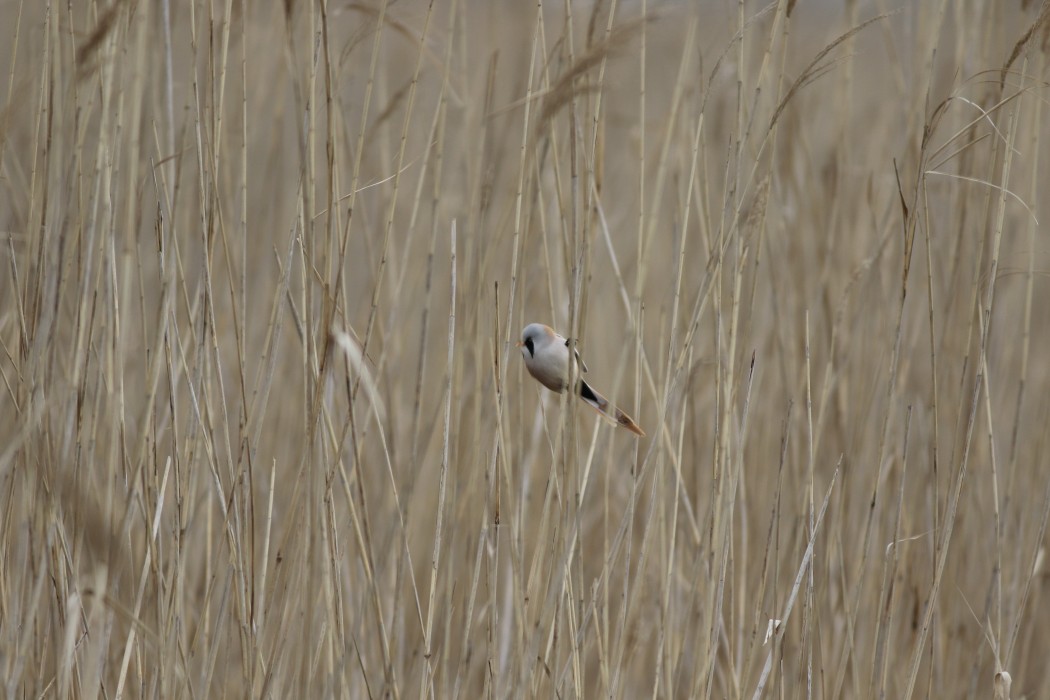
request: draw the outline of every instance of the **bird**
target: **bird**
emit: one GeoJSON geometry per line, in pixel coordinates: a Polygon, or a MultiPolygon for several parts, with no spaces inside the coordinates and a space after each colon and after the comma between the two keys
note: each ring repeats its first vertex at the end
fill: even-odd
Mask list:
{"type": "MultiPolygon", "coordinates": [[[[571,355],[583,373],[589,370],[575,347],[570,355],[570,341],[545,324],[539,323],[530,323],[523,329],[520,342],[516,343],[521,350],[526,367],[533,378],[555,393],[562,393],[569,387],[569,360],[571,355]]],[[[605,420],[622,427],[640,437],[645,437],[646,433],[624,412],[612,404],[580,377],[577,383],[577,393],[583,401],[595,409],[605,420]]]]}

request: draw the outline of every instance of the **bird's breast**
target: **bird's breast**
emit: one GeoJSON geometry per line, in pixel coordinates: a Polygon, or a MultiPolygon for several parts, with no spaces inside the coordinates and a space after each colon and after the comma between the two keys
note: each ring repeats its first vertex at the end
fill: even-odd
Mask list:
{"type": "Polygon", "coordinates": [[[559,393],[563,392],[567,385],[565,378],[565,374],[556,363],[536,361],[526,363],[527,369],[534,378],[550,390],[559,393]]]}

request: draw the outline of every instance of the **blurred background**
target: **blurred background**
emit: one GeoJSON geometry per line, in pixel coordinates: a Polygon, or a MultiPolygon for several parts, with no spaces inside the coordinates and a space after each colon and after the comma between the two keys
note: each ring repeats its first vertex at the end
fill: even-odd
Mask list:
{"type": "Polygon", "coordinates": [[[115,2],[0,4],[0,666],[8,695],[66,697],[1050,697],[1045,616],[1050,417],[1050,254],[1045,237],[1048,3],[868,1],[491,3],[471,0],[285,3],[115,2]],[[530,379],[513,344],[528,322],[544,322],[577,341],[592,383],[647,430],[640,440],[530,379]]]}

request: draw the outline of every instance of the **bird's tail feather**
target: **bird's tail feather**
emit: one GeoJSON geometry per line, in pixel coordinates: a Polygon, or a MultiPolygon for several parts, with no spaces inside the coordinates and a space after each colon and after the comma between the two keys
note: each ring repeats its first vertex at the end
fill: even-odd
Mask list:
{"type": "Polygon", "coordinates": [[[579,395],[584,402],[591,406],[606,420],[614,425],[618,425],[641,437],[645,437],[645,432],[634,422],[632,418],[611,403],[603,396],[592,388],[584,381],[580,379],[579,390],[579,395]]]}

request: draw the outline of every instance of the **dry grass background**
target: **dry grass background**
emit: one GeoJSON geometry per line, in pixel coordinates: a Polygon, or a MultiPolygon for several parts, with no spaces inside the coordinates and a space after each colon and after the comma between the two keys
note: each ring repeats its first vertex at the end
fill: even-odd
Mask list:
{"type": "Polygon", "coordinates": [[[1034,2],[593,2],[25,2],[0,5],[0,249],[0,672],[8,697],[1050,697],[1047,542],[1050,395],[1047,209],[1046,7],[1034,2]],[[578,339],[595,385],[635,416],[650,436],[640,441],[531,381],[512,343],[527,321],[543,321],[578,339]]]}

